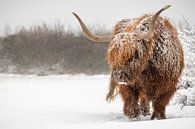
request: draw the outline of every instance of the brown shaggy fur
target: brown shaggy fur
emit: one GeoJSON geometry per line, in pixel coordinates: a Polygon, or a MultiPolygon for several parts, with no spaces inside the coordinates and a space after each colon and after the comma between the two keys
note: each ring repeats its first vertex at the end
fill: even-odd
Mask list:
{"type": "Polygon", "coordinates": [[[155,33],[152,39],[148,41],[142,39],[142,40],[137,39],[138,35],[143,32],[147,32],[149,27],[149,22],[152,16],[153,15],[146,15],[130,20],[125,19],[121,21],[116,24],[112,33],[113,35],[110,42],[107,54],[108,61],[110,68],[112,72],[110,80],[110,87],[109,92],[107,96],[107,100],[112,101],[116,95],[117,91],[121,94],[124,105],[124,114],[131,118],[137,117],[141,114],[146,115],[149,113],[149,101],[152,101],[153,111],[151,119],[157,118],[158,119],[165,119],[165,108],[168,103],[170,99],[174,94],[176,90],[176,86],[180,75],[184,66],[183,52],[182,47],[178,38],[178,35],[176,30],[167,19],[159,16],[155,23],[155,33]],[[119,82],[125,82],[127,85],[120,84],[119,82]]]}

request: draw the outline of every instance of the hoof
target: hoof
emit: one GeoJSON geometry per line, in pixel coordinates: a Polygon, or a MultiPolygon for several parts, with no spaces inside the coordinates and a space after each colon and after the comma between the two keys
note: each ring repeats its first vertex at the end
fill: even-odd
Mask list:
{"type": "Polygon", "coordinates": [[[139,106],[134,106],[132,107],[128,107],[124,109],[124,113],[127,117],[131,119],[132,118],[136,118],[138,121],[140,118],[140,116],[141,112],[139,106]]]}
{"type": "Polygon", "coordinates": [[[159,120],[163,119],[167,119],[166,118],[164,113],[159,113],[153,112],[152,117],[151,115],[151,120],[154,120],[156,118],[159,120]]]}
{"type": "Polygon", "coordinates": [[[143,106],[145,107],[141,107],[141,113],[144,117],[145,116],[151,115],[149,110],[149,106],[143,106]]]}

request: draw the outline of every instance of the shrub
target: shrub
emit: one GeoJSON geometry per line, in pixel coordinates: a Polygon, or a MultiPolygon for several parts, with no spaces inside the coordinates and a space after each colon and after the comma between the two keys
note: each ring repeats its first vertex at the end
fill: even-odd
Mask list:
{"type": "Polygon", "coordinates": [[[2,40],[1,44],[0,59],[5,61],[0,62],[2,66],[1,72],[21,73],[42,74],[60,74],[69,73],[67,74],[74,73],[72,74],[79,73],[93,74],[108,73],[108,67],[106,61],[106,49],[108,44],[103,44],[95,43],[87,39],[81,35],[75,35],[69,31],[64,31],[64,26],[60,24],[56,25],[52,27],[44,24],[33,27],[28,30],[23,27],[17,32],[15,34],[9,35],[2,40]]]}

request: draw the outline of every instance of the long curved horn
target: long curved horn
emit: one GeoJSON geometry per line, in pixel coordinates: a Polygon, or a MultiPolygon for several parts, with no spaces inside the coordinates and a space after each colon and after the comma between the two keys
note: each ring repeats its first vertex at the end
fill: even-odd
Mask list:
{"type": "Polygon", "coordinates": [[[90,32],[84,23],[81,19],[76,13],[72,12],[72,14],[76,17],[79,22],[82,29],[82,30],[87,38],[93,41],[98,42],[109,42],[110,40],[110,35],[104,36],[95,35],[90,32]]]}
{"type": "Polygon", "coordinates": [[[160,14],[161,12],[169,8],[170,6],[171,8],[171,5],[167,5],[165,6],[157,12],[155,14],[152,18],[149,24],[149,31],[145,34],[141,36],[143,40],[144,39],[147,39],[148,40],[152,38],[154,34],[155,26],[155,22],[157,18],[160,14]]]}

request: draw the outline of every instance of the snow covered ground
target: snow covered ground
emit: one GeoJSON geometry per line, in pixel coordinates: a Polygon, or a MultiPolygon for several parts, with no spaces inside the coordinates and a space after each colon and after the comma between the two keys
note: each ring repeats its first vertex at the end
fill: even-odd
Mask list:
{"type": "Polygon", "coordinates": [[[122,103],[119,96],[116,101],[110,104],[105,101],[105,97],[108,89],[108,76],[103,75],[93,76],[78,75],[74,76],[67,75],[57,76],[48,76],[42,77],[38,76],[10,75],[1,75],[0,77],[0,129],[71,129],[75,129],[79,128],[86,129],[125,129],[163,129],[163,128],[170,129],[195,129],[195,106],[185,106],[181,111],[181,106],[168,106],[166,112],[168,119],[164,120],[155,120],[151,121],[149,117],[142,117],[141,122],[134,119],[130,120],[123,115],[122,110],[122,103]]]}

